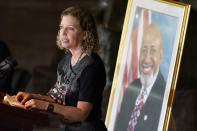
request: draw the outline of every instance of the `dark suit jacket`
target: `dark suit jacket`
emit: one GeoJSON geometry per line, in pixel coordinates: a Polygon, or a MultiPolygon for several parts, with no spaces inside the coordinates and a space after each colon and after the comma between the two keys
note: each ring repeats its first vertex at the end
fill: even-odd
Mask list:
{"type": "MultiPolygon", "coordinates": [[[[135,131],[157,131],[158,124],[160,116],[161,108],[162,105],[165,88],[165,81],[163,78],[163,77],[160,72],[159,72],[156,80],[147,99],[145,104],[144,104],[142,109],[138,118],[137,124],[135,127],[135,131]]],[[[128,123],[131,117],[131,114],[133,111],[136,99],[140,92],[142,86],[141,85],[140,79],[137,79],[127,88],[124,94],[123,99],[121,106],[120,112],[116,121],[114,130],[117,131],[127,131],[128,125],[128,123]]]]}

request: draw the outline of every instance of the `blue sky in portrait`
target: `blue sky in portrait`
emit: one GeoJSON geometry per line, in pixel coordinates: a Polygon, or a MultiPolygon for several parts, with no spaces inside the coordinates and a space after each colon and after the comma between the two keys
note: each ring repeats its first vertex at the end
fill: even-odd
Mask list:
{"type": "Polygon", "coordinates": [[[160,66],[160,70],[162,74],[163,75],[165,80],[167,80],[169,70],[171,59],[173,49],[174,45],[174,43],[176,35],[177,26],[178,22],[178,18],[173,16],[171,16],[164,14],[153,11],[151,11],[151,20],[152,24],[154,22],[160,25],[160,26],[162,33],[162,37],[163,55],[162,60],[160,66]]]}

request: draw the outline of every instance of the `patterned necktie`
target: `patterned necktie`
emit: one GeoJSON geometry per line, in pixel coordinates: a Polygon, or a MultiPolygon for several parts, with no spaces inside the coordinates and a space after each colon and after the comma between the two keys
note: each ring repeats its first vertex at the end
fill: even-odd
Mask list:
{"type": "Polygon", "coordinates": [[[147,91],[145,87],[142,92],[137,98],[135,105],[135,107],[131,115],[131,118],[128,125],[127,131],[134,131],[135,127],[137,123],[137,120],[140,115],[140,112],[142,109],[144,102],[143,103],[144,97],[147,93],[147,91]]]}

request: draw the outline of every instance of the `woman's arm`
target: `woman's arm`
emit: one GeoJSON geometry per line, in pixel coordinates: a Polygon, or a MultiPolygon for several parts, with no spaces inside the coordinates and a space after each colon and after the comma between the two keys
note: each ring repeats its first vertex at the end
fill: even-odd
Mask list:
{"type": "Polygon", "coordinates": [[[88,103],[90,102],[78,101],[77,107],[69,106],[65,106],[57,104],[54,104],[54,113],[58,114],[63,116],[64,121],[69,123],[74,122],[81,122],[85,120],[86,120],[86,119],[89,115],[92,109],[93,105],[94,104],[88,103]]]}
{"type": "MultiPolygon", "coordinates": [[[[87,120],[86,119],[90,113],[92,109],[93,104],[89,103],[90,102],[78,101],[78,103],[77,107],[69,106],[62,105],[53,103],[54,108],[53,113],[57,114],[62,117],[63,117],[64,121],[69,123],[76,122],[81,122],[85,120],[87,120]]],[[[46,111],[48,107],[49,103],[49,102],[36,99],[31,99],[25,103],[25,108],[29,109],[36,108],[34,109],[44,110],[46,111]]]]}
{"type": "Polygon", "coordinates": [[[39,94],[32,94],[32,98],[35,99],[46,101],[47,101],[51,103],[55,103],[55,102],[50,96],[46,96],[39,94]]]}

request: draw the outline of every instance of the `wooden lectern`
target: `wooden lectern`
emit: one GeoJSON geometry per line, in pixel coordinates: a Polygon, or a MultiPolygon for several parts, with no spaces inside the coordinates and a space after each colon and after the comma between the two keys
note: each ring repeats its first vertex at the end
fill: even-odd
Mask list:
{"type": "Polygon", "coordinates": [[[5,93],[1,93],[0,91],[0,130],[11,131],[9,130],[20,131],[32,131],[34,126],[42,126],[46,127],[50,126],[49,117],[49,116],[46,112],[42,112],[38,111],[27,110],[20,108],[14,107],[9,105],[3,104],[3,99],[5,95],[5,93]]]}

